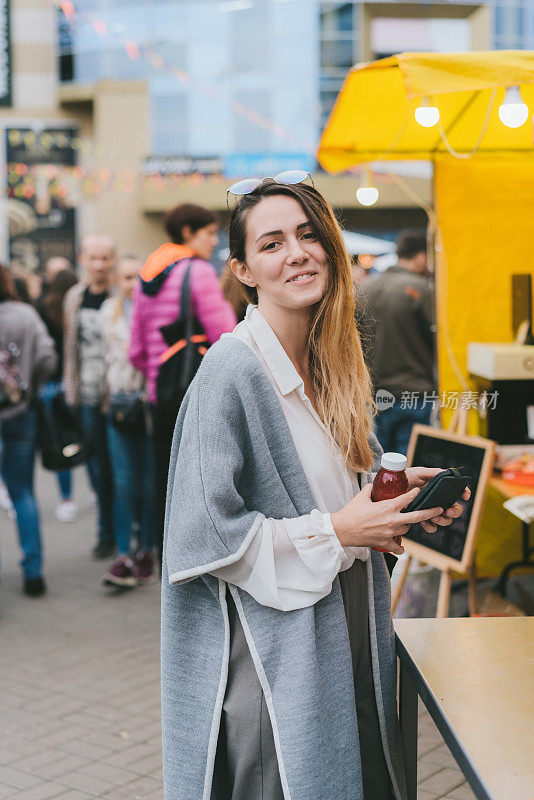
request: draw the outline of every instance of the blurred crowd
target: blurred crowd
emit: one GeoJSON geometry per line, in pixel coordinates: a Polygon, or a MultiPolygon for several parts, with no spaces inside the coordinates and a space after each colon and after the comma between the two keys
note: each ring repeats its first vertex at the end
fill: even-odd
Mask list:
{"type": "MultiPolygon", "coordinates": [[[[0,265],[0,474],[0,504],[16,522],[22,556],[23,591],[34,598],[45,593],[40,519],[33,478],[37,450],[43,435],[43,408],[58,414],[64,406],[76,420],[87,451],[85,462],[98,521],[92,557],[109,561],[101,580],[108,587],[132,588],[158,579],[162,546],[168,468],[174,425],[183,393],[168,384],[174,373],[162,367],[185,348],[184,317],[190,315],[202,335],[194,336],[200,355],[244,316],[246,303],[228,266],[220,277],[210,261],[218,240],[218,219],[211,210],[185,203],[171,210],[164,219],[168,239],[145,260],[133,253],[118,253],[114,240],[103,232],[84,236],[75,267],[62,257],[49,258],[39,281],[14,276],[6,266],[0,265]]],[[[427,392],[434,388],[433,289],[428,277],[425,235],[418,231],[404,231],[397,240],[397,263],[386,271],[364,276],[355,268],[356,316],[375,387],[377,402],[376,431],[385,451],[406,452],[413,422],[429,423],[429,412],[401,403],[403,392],[427,392]]],[[[54,514],[60,523],[75,523],[78,514],[68,453],[60,456],[65,467],[57,470],[57,503],[54,514]]]]}
{"type": "MultiPolygon", "coordinates": [[[[76,271],[66,259],[55,256],[46,262],[38,295],[35,283],[14,277],[6,266],[0,265],[0,459],[2,481],[0,501],[16,522],[22,554],[23,591],[34,598],[47,591],[43,571],[41,525],[33,478],[37,446],[42,435],[40,406],[58,409],[57,397],[74,412],[89,453],[86,466],[97,514],[97,532],[92,557],[111,561],[102,578],[106,585],[124,588],[151,582],[157,578],[162,545],[166,482],[172,435],[179,402],[161,408],[157,392],[157,374],[169,346],[162,332],[180,317],[184,277],[188,272],[189,306],[205,332],[207,346],[235,327],[237,320],[233,305],[224,298],[219,276],[209,260],[218,241],[216,215],[206,209],[186,203],[170,211],[164,223],[170,240],[155,251],[145,263],[134,253],[118,254],[114,239],[103,233],[88,234],[81,243],[76,271]]],[[[73,492],[72,470],[64,469],[57,472],[58,502],[54,513],[59,522],[75,523],[78,511],[73,492]]]]}

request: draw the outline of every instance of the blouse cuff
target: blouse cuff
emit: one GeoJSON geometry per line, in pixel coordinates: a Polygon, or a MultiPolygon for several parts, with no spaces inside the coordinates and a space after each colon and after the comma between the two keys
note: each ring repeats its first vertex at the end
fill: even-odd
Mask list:
{"type": "Polygon", "coordinates": [[[332,537],[334,545],[339,551],[344,554],[344,550],[334,529],[330,513],[322,513],[324,533],[332,537]]]}
{"type": "Polygon", "coordinates": [[[330,513],[322,513],[318,509],[314,509],[309,515],[284,520],[285,525],[288,535],[295,545],[301,545],[307,542],[315,546],[320,543],[330,549],[335,557],[345,558],[345,553],[333,527],[330,513]]]}

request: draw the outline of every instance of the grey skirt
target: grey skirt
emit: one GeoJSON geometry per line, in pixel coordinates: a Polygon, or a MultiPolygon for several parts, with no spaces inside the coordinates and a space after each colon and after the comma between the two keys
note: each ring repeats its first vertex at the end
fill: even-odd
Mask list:
{"type": "MultiPolygon", "coordinates": [[[[228,681],[223,706],[214,771],[211,800],[284,800],[271,724],[262,690],[231,593],[227,590],[231,643],[228,681]]],[[[357,559],[350,568],[339,575],[351,647],[364,793],[364,800],[391,800],[393,793],[384,755],[374,691],[370,646],[366,564],[357,559]]]]}

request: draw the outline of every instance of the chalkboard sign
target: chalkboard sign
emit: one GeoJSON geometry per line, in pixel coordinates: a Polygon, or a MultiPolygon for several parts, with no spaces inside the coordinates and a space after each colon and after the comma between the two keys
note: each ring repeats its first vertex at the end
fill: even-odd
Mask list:
{"type": "Polygon", "coordinates": [[[455,569],[461,572],[465,572],[473,560],[477,531],[486,491],[492,468],[495,444],[490,440],[477,436],[471,436],[454,433],[421,425],[415,425],[412,430],[408,454],[408,465],[449,468],[454,467],[463,467],[473,478],[471,485],[471,497],[469,501],[461,501],[465,507],[462,515],[447,527],[438,527],[436,533],[430,535],[419,525],[412,525],[408,533],[403,536],[403,543],[409,554],[427,563],[442,569],[455,569]]]}

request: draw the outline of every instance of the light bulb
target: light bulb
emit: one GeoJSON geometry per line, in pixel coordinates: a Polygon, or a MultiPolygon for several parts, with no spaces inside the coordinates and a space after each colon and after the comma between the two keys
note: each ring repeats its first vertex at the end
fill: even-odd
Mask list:
{"type": "Polygon", "coordinates": [[[436,106],[430,105],[429,98],[423,98],[421,105],[415,109],[415,118],[418,124],[419,124],[423,127],[428,128],[435,126],[438,122],[440,118],[440,114],[439,110],[436,106]]]}
{"type": "Polygon", "coordinates": [[[512,128],[516,128],[520,127],[527,121],[528,115],[528,107],[523,101],[518,86],[510,86],[506,90],[504,99],[498,110],[500,121],[506,126],[512,128]]]}
{"type": "Polygon", "coordinates": [[[357,201],[362,205],[366,206],[370,206],[376,203],[378,199],[379,193],[378,189],[372,185],[372,179],[371,172],[368,166],[366,165],[359,188],[357,189],[356,196],[357,201]]]}
{"type": "Polygon", "coordinates": [[[357,188],[356,197],[360,204],[366,206],[370,206],[376,203],[378,199],[379,193],[378,188],[370,186],[363,187],[364,186],[357,188]]]}

